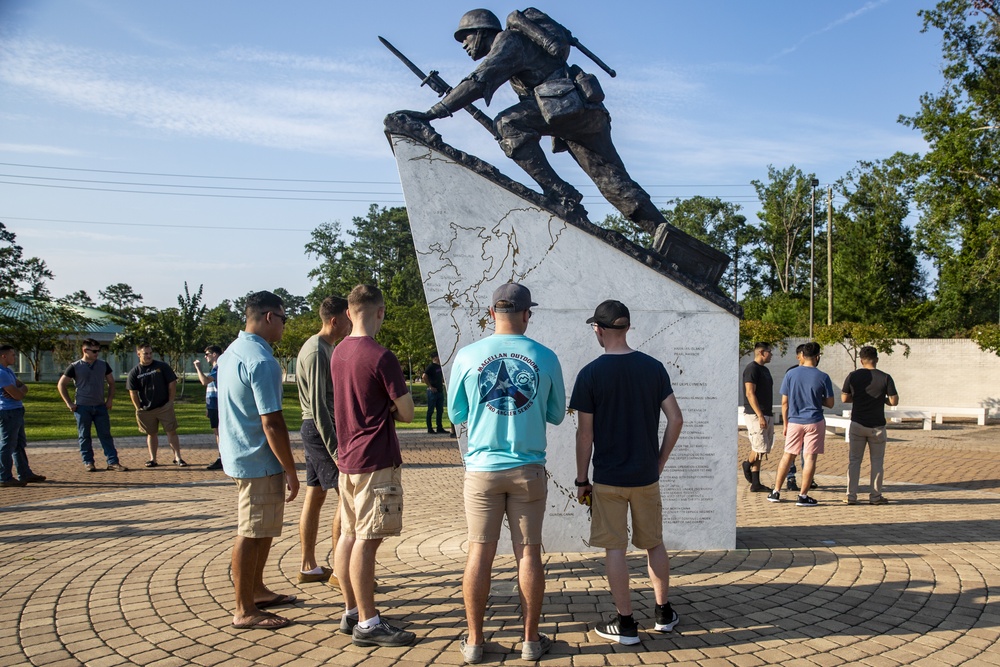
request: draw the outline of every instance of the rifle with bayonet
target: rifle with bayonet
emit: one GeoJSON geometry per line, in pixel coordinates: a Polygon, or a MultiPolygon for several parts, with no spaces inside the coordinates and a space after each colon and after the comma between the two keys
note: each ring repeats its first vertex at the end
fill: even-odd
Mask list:
{"type": "MultiPolygon", "coordinates": [[[[379,35],[380,42],[413,72],[421,81],[421,86],[426,85],[442,98],[453,89],[439,75],[439,71],[433,70],[426,74],[388,41],[379,35]]],[[[494,126],[493,120],[472,104],[463,107],[472,117],[482,125],[499,141],[500,138],[494,126]]]]}

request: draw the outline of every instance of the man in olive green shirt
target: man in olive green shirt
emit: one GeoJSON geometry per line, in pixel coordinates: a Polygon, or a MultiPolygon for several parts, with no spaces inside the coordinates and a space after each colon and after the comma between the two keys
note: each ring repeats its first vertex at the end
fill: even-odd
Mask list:
{"type": "MultiPolygon", "coordinates": [[[[351,331],[346,299],[339,297],[327,297],[320,306],[321,331],[306,341],[299,352],[296,363],[296,380],[303,421],[301,431],[306,463],[306,490],[299,525],[301,560],[298,583],[329,581],[330,586],[338,586],[332,568],[317,564],[315,549],[318,537],[320,512],[330,489],[337,490],[339,473],[334,458],[338,446],[333,415],[333,390],[330,366],[332,347],[351,331]]],[[[335,552],[340,532],[340,511],[334,514],[332,525],[332,557],[335,552]]]]}

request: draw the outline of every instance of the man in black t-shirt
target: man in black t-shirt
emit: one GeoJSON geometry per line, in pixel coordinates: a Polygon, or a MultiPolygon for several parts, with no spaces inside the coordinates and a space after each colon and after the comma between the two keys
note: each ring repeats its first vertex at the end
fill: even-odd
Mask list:
{"type": "Polygon", "coordinates": [[[773,409],[773,382],[770,371],[764,366],[771,361],[772,355],[770,343],[758,342],[754,348],[754,360],[745,367],[742,377],[744,385],[744,422],[747,428],[751,449],[748,459],[742,463],[743,472],[752,492],[763,492],[770,493],[771,489],[760,483],[760,473],[762,458],[766,458],[772,448],[774,436],[773,409]]]}
{"type": "Polygon", "coordinates": [[[848,488],[845,504],[856,505],[861,464],[866,446],[869,450],[870,464],[870,488],[869,503],[873,505],[883,505],[889,502],[882,492],[886,438],[886,421],[884,413],[884,405],[896,406],[899,400],[892,376],[876,369],[878,358],[876,347],[864,346],[858,351],[862,367],[850,373],[844,381],[841,398],[842,403],[853,403],[849,433],[849,447],[848,488]]]}
{"type": "Polygon", "coordinates": [[[638,628],[632,613],[626,550],[628,544],[627,515],[631,506],[633,545],[647,552],[648,568],[655,595],[655,630],[668,633],[679,621],[668,600],[669,562],[662,537],[662,512],[659,478],[684,424],[666,369],[659,360],[629,347],[625,337],[630,326],[630,310],[619,301],[609,300],[601,303],[587,322],[593,326],[598,342],[606,352],[579,371],[569,405],[577,414],[576,454],[578,499],[582,502],[592,501],[591,546],[606,548],[606,567],[617,614],[594,629],[599,636],[628,645],[639,644],[638,628]],[[657,435],[660,412],[668,418],[662,441],[657,435]],[[588,476],[592,454],[594,483],[588,476]]]}
{"type": "Polygon", "coordinates": [[[127,388],[136,411],[136,420],[141,432],[147,435],[147,443],[150,459],[144,466],[152,468],[159,465],[156,458],[158,447],[158,430],[161,423],[167,435],[169,446],[173,451],[175,464],[184,468],[188,465],[181,457],[174,404],[177,376],[168,364],[154,359],[151,346],[147,343],[141,343],[135,348],[140,363],[130,371],[127,381],[127,388]]]}
{"type": "Polygon", "coordinates": [[[438,354],[435,350],[431,357],[431,363],[425,368],[422,378],[427,387],[426,391],[427,405],[426,424],[428,433],[435,433],[432,424],[432,413],[436,411],[437,434],[443,434],[448,432],[442,427],[442,421],[444,402],[444,383],[443,374],[438,354]]]}

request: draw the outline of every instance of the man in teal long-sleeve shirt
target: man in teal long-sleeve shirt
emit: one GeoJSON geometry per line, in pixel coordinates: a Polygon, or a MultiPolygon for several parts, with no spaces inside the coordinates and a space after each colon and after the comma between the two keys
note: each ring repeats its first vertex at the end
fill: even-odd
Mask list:
{"type": "Polygon", "coordinates": [[[545,469],[546,423],[561,424],[566,412],[566,399],[561,367],[554,352],[525,336],[534,304],[528,289],[516,283],[505,283],[494,292],[489,314],[496,322],[495,334],[459,350],[451,369],[448,409],[452,423],[468,423],[468,449],[464,456],[466,470],[464,492],[468,528],[469,552],[462,585],[469,632],[460,645],[466,663],[481,662],[484,642],[483,623],[493,564],[503,519],[506,514],[518,570],[519,591],[525,623],[522,659],[536,660],[551,647],[551,639],[537,631],[544,589],[544,576],[541,560],[541,533],[546,504],[547,482],[545,469]]]}

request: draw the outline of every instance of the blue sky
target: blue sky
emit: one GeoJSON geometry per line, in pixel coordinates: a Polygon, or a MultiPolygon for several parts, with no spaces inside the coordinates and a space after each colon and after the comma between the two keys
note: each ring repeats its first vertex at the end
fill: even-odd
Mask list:
{"type": "MultiPolygon", "coordinates": [[[[330,2],[38,0],[0,0],[0,220],[16,234],[27,255],[43,257],[57,276],[50,288],[57,297],[83,288],[93,296],[110,283],[128,282],[154,307],[172,306],[184,283],[203,285],[208,305],[255,290],[282,287],[301,295],[311,289],[306,273],[315,263],[302,249],[317,224],[365,215],[370,203],[391,206],[403,203],[393,156],[381,128],[384,115],[400,108],[428,109],[437,99],[376,40],[382,34],[426,70],[433,68],[454,85],[474,66],[451,36],[469,2],[330,2]]],[[[859,161],[924,149],[919,135],[896,122],[898,115],[916,112],[920,94],[940,88],[940,34],[921,34],[917,11],[932,1],[901,0],[658,2],[555,1],[540,5],[619,72],[612,80],[576,52],[571,60],[601,75],[617,145],[632,175],[661,203],[672,197],[717,196],[739,203],[751,220],[758,207],[750,180],[765,178],[768,164],[814,172],[824,185],[840,178],[859,161]]],[[[434,123],[447,142],[491,161],[517,180],[531,183],[473,120],[459,116],[434,123]]],[[[583,173],[562,155],[553,164],[582,191],[593,222],[612,212],[583,173]]],[[[486,110],[493,116],[515,99],[506,87],[486,110]]],[[[501,19],[522,4],[487,4],[501,19]]]]}

